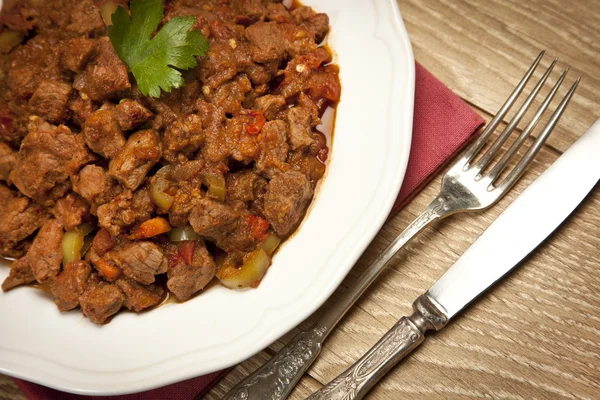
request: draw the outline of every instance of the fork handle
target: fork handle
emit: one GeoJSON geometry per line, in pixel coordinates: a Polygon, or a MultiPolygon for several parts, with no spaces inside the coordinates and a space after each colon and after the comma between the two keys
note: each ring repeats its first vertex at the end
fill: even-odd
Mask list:
{"type": "Polygon", "coordinates": [[[286,399],[300,379],[317,357],[320,352],[322,344],[333,329],[348,310],[379,275],[397,252],[409,241],[431,223],[456,211],[455,199],[444,195],[439,195],[426,209],[423,213],[416,218],[377,258],[360,276],[321,317],[313,327],[300,333],[266,363],[239,383],[225,396],[223,400],[239,400],[254,399],[275,400],[286,399]]]}
{"type": "Polygon", "coordinates": [[[448,321],[447,317],[441,306],[437,305],[426,294],[419,297],[413,305],[413,314],[407,317],[403,317],[363,356],[345,371],[322,388],[310,396],[307,400],[349,400],[362,399],[372,387],[398,363],[424,341],[426,331],[432,329],[438,330],[445,326],[448,321]]]}

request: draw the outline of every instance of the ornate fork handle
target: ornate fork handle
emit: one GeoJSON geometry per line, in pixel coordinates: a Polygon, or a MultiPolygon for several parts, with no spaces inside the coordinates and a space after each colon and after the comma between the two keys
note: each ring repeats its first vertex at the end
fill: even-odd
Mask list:
{"type": "Polygon", "coordinates": [[[237,385],[223,399],[232,400],[259,399],[270,400],[286,399],[296,384],[320,353],[323,342],[342,317],[378,276],[395,254],[409,241],[429,224],[436,220],[448,216],[463,207],[462,200],[445,191],[439,195],[427,208],[423,213],[419,216],[385,249],[365,272],[351,285],[313,327],[300,333],[295,337],[269,361],[237,385]]]}
{"type": "Polygon", "coordinates": [[[362,399],[367,392],[394,366],[424,341],[426,331],[432,329],[438,330],[445,326],[448,320],[442,308],[425,295],[421,295],[412,306],[414,311],[411,316],[401,318],[366,354],[339,376],[308,398],[310,400],[347,400],[362,399]]]}

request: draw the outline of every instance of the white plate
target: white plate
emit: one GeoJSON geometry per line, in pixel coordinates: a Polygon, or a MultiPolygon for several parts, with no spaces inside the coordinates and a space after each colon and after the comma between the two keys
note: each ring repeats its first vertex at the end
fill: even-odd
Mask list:
{"type": "MultiPolygon", "coordinates": [[[[314,312],[335,290],[383,224],[399,191],[408,160],[411,140],[414,90],[414,62],[411,46],[395,0],[308,0],[304,3],[330,15],[332,30],[329,40],[340,66],[343,91],[338,110],[334,142],[328,174],[321,187],[320,193],[301,229],[279,252],[265,278],[257,290],[233,291],[217,286],[184,304],[169,304],[144,314],[120,313],[107,326],[98,326],[85,319],[78,310],[61,314],[47,294],[26,287],[0,294],[0,372],[72,393],[103,395],[128,393],[146,390],[219,370],[236,364],[265,348],[314,312]]],[[[0,280],[5,279],[9,268],[0,267],[0,280]]]]}

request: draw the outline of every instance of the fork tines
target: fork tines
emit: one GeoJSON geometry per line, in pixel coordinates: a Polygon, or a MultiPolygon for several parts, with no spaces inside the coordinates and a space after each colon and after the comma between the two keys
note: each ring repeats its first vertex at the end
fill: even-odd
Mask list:
{"type": "Polygon", "coordinates": [[[554,60],[537,83],[520,108],[487,151],[473,165],[472,162],[487,143],[490,137],[520,96],[546,52],[542,51],[531,66],[507,100],[485,128],[478,139],[465,153],[463,157],[465,162],[463,170],[474,169],[477,174],[476,179],[489,183],[488,190],[491,191],[497,188],[504,191],[510,188],[518,179],[524,171],[526,167],[535,156],[542,146],[558,122],[572,97],[580,81],[580,77],[576,80],[561,101],[545,126],[527,151],[503,180],[496,182],[499,176],[505,169],[539,122],[555,96],[569,69],[567,67],[544,100],[532,119],[498,162],[485,175],[483,172],[498,154],[503,145],[523,118],[550,75],[558,60],[554,60]]]}

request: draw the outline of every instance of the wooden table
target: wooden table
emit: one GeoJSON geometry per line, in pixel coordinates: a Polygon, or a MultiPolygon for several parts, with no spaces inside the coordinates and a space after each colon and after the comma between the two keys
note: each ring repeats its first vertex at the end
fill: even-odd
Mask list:
{"type": "MultiPolygon", "coordinates": [[[[540,49],[547,49],[548,58],[543,65],[548,65],[552,57],[560,57],[559,67],[572,66],[568,82],[581,75],[582,83],[564,118],[533,166],[511,193],[491,210],[478,214],[455,216],[439,223],[411,242],[392,263],[387,271],[345,317],[327,341],[319,359],[306,374],[293,394],[292,399],[302,399],[332,379],[373,345],[388,328],[409,311],[412,300],[431,285],[469,246],[516,196],[600,117],[600,10],[588,0],[531,0],[398,0],[412,41],[416,58],[488,120],[495,113],[540,49]]],[[[441,332],[431,335],[425,344],[391,372],[369,395],[369,399],[454,399],[477,398],[514,399],[600,399],[600,212],[600,191],[598,186],[563,226],[514,272],[441,332]]],[[[398,215],[386,224],[337,293],[342,292],[363,268],[424,208],[437,192],[440,182],[439,175],[398,215]]],[[[230,371],[206,396],[207,400],[220,399],[229,388],[265,361],[297,332],[292,331],[270,347],[230,371]]],[[[7,378],[0,376],[0,400],[24,398],[7,378]]],[[[303,326],[315,320],[318,310],[303,326]]]]}

